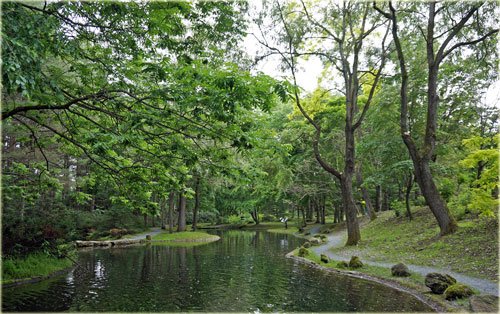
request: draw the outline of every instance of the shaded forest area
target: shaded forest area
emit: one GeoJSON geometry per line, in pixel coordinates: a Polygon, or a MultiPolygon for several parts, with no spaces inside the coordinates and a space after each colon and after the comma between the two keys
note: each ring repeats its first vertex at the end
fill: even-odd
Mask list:
{"type": "Polygon", "coordinates": [[[486,92],[498,79],[498,4],[491,2],[398,3],[274,1],[264,3],[258,11],[243,2],[102,2],[2,2],[2,248],[4,256],[20,256],[33,251],[49,251],[66,242],[136,232],[156,225],[178,232],[204,224],[240,224],[270,222],[286,216],[301,227],[307,223],[346,222],[349,246],[361,241],[358,220],[362,214],[376,220],[377,212],[391,210],[412,220],[412,206],[429,206],[442,236],[457,231],[457,221],[472,219],[498,220],[498,108],[484,100],[486,92]],[[307,58],[317,58],[325,67],[317,88],[309,93],[296,83],[307,58]],[[272,77],[258,71],[257,63],[272,57],[277,58],[287,79],[272,77]],[[261,48],[257,57],[245,53],[244,36],[251,36],[261,48]]]}

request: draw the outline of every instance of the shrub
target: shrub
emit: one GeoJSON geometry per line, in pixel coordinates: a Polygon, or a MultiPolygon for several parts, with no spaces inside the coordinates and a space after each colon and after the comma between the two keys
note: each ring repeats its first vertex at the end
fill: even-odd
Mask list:
{"type": "Polygon", "coordinates": [[[244,219],[241,218],[244,218],[239,216],[239,215],[230,215],[227,219],[227,223],[232,224],[239,224],[243,223],[244,219]]]}
{"type": "Polygon", "coordinates": [[[274,215],[270,214],[264,214],[261,219],[262,222],[274,222],[279,220],[274,215]]]}
{"type": "Polygon", "coordinates": [[[448,202],[456,189],[455,183],[451,180],[447,178],[442,178],[438,183],[438,189],[441,195],[446,202],[448,202]]]}
{"type": "Polygon", "coordinates": [[[406,211],[405,203],[400,201],[394,201],[392,202],[390,207],[395,210],[394,211],[396,217],[400,217],[402,213],[406,211]]]}

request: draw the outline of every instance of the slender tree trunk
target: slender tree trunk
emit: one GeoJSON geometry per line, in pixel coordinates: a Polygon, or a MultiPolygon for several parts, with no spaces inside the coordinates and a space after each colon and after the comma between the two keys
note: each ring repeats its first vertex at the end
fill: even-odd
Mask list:
{"type": "Polygon", "coordinates": [[[377,185],[376,188],[375,208],[375,209],[377,212],[381,211],[382,199],[382,189],[380,185],[377,185]]]}
{"type": "Polygon", "coordinates": [[[257,210],[255,209],[251,211],[251,215],[253,220],[254,220],[255,224],[258,225],[260,223],[257,210]]]}
{"type": "Polygon", "coordinates": [[[186,230],[186,199],[184,195],[184,191],[179,192],[179,202],[178,221],[178,225],[177,232],[182,232],[186,230]]]}
{"type": "Polygon", "coordinates": [[[314,204],[314,206],[316,214],[316,219],[315,223],[319,223],[321,222],[320,217],[320,203],[319,199],[316,199],[313,204],[314,204]]]}
{"type": "Polygon", "coordinates": [[[164,196],[161,196],[160,203],[160,219],[161,229],[164,230],[166,229],[166,222],[167,218],[166,209],[166,201],[164,196]]]}
{"type": "Polygon", "coordinates": [[[413,173],[414,172],[410,171],[409,176],[407,183],[405,197],[405,201],[407,213],[407,217],[411,220],[413,219],[410,206],[410,197],[411,191],[413,184],[413,173]]]}
{"type": "Polygon", "coordinates": [[[383,197],[382,210],[385,211],[390,210],[390,194],[389,196],[390,191],[387,189],[386,188],[383,192],[383,197]]]}
{"type": "Polygon", "coordinates": [[[360,164],[356,172],[356,177],[357,183],[361,189],[363,200],[365,201],[365,205],[367,209],[368,214],[370,218],[370,220],[373,220],[377,218],[376,214],[372,206],[370,198],[369,193],[365,186],[363,186],[363,183],[362,168],[360,164]]]}
{"type": "Polygon", "coordinates": [[[171,191],[169,194],[168,202],[169,206],[168,211],[169,231],[169,233],[173,233],[174,222],[173,219],[173,215],[175,204],[175,192],[171,191]]]}
{"type": "Polygon", "coordinates": [[[307,214],[306,220],[307,219],[308,221],[312,221],[313,217],[313,204],[312,199],[309,195],[308,199],[307,214]]]}
{"type": "Polygon", "coordinates": [[[197,228],[197,217],[200,205],[200,179],[199,175],[196,179],[195,186],[195,202],[193,210],[193,218],[192,229],[194,232],[197,228]]]}
{"type": "Polygon", "coordinates": [[[322,198],[321,211],[321,224],[325,224],[326,222],[326,196],[322,198]]]}
{"type": "Polygon", "coordinates": [[[344,211],[346,215],[346,219],[347,231],[348,236],[346,244],[348,246],[357,244],[361,238],[357,216],[357,207],[355,203],[353,198],[352,187],[352,174],[343,174],[341,182],[342,198],[344,206],[344,211]]]}

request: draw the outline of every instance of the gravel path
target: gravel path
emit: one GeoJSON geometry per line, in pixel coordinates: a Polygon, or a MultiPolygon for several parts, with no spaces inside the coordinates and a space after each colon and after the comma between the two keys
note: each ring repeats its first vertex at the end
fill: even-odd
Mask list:
{"type": "Polygon", "coordinates": [[[138,234],[135,235],[129,238],[126,239],[129,240],[138,240],[143,239],[147,236],[145,235],[149,235],[153,236],[158,234],[162,232],[162,229],[160,228],[151,228],[149,231],[138,234]]]}
{"type": "MultiPolygon", "coordinates": [[[[498,284],[492,281],[469,276],[450,271],[450,270],[432,267],[406,264],[410,271],[420,274],[424,276],[431,272],[447,273],[455,278],[460,282],[470,286],[478,290],[483,294],[488,294],[498,296],[499,294],[499,289],[498,284]]],[[[351,257],[338,253],[331,252],[330,249],[335,248],[339,248],[343,246],[346,240],[345,230],[339,231],[329,234],[327,234],[328,240],[325,244],[318,246],[311,247],[312,251],[316,253],[317,255],[324,254],[335,260],[344,260],[348,261],[351,257]]],[[[390,268],[398,262],[386,263],[388,262],[377,262],[363,259],[363,256],[359,256],[362,260],[362,262],[368,265],[390,268]]]]}

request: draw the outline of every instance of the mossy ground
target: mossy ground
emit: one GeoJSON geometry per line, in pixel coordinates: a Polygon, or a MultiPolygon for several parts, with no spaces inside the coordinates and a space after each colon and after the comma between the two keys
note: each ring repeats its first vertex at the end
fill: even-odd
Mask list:
{"type": "Polygon", "coordinates": [[[188,231],[183,232],[175,232],[173,233],[163,232],[152,237],[152,240],[172,242],[188,242],[205,241],[209,241],[218,239],[218,237],[207,233],[198,231],[194,232],[188,231]]]}
{"type": "Polygon", "coordinates": [[[409,221],[407,217],[395,217],[394,212],[390,211],[379,213],[378,218],[362,227],[361,232],[362,241],[356,246],[338,248],[331,250],[346,256],[357,255],[369,260],[402,262],[407,264],[424,265],[430,265],[441,268],[449,268],[454,271],[492,280],[498,281],[498,219],[477,218],[470,220],[463,220],[458,222],[459,228],[456,233],[442,237],[438,237],[439,231],[436,221],[429,209],[425,207],[413,208],[413,220],[409,221]]]}
{"type": "Polygon", "coordinates": [[[69,267],[73,264],[71,260],[66,258],[61,259],[42,253],[33,253],[23,258],[7,258],[2,260],[2,283],[7,283],[23,279],[28,279],[47,276],[53,273],[69,267]]]}

